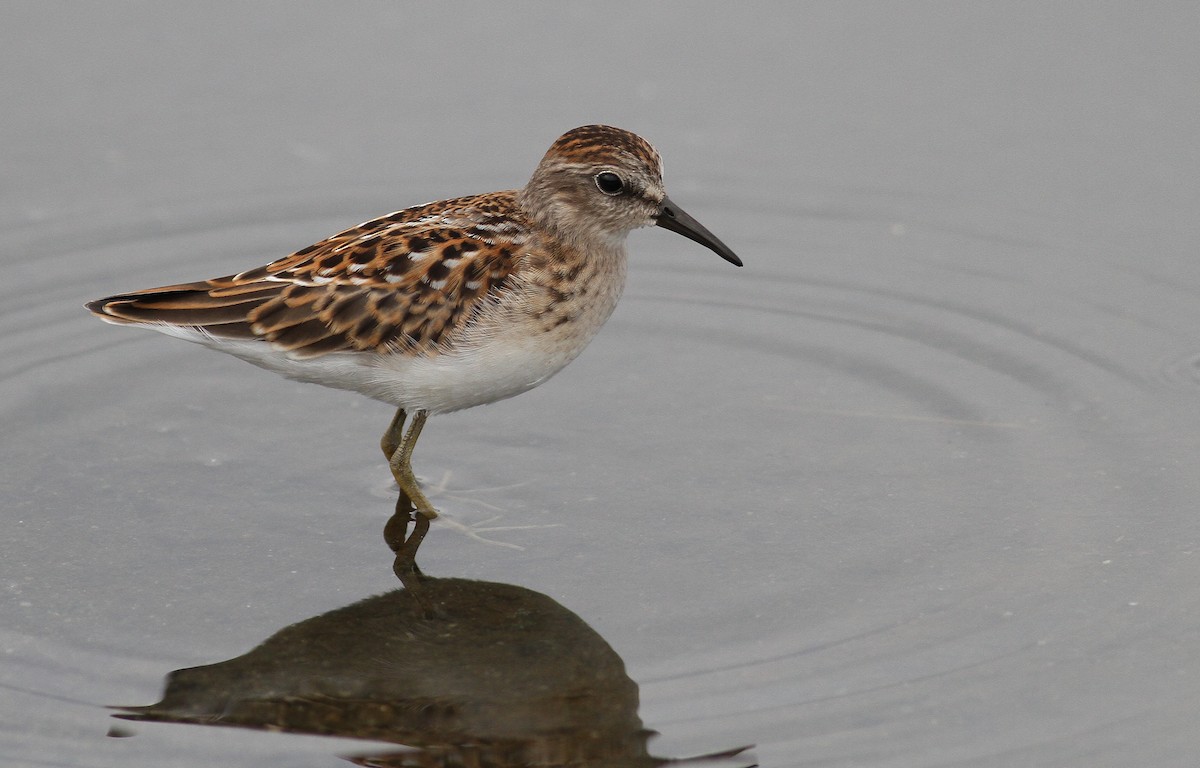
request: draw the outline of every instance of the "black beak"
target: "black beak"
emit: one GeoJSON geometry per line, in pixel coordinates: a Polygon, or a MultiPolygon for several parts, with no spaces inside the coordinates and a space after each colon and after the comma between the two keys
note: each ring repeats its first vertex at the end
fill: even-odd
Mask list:
{"type": "Polygon", "coordinates": [[[727,246],[697,221],[677,206],[668,198],[664,197],[660,212],[655,220],[656,225],[665,229],[675,232],[707,247],[729,262],[739,267],[743,265],[738,256],[727,246]]]}

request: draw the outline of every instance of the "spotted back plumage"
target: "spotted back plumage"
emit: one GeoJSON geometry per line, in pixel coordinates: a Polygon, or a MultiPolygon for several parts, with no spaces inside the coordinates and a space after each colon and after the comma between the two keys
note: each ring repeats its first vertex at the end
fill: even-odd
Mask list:
{"type": "Polygon", "coordinates": [[[435,353],[506,287],[530,235],[512,190],[430,203],[365,222],[265,266],[226,277],[123,294],[89,303],[87,308],[116,322],[159,323],[197,328],[214,338],[263,340],[299,359],[340,351],[435,353]]]}

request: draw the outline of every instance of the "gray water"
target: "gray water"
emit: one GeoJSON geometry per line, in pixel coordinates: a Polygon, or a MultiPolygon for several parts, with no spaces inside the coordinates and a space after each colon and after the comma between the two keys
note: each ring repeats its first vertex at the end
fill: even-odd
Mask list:
{"type": "MultiPolygon", "coordinates": [[[[8,3],[0,27],[0,496],[4,533],[0,557],[0,763],[13,766],[338,766],[346,756],[395,752],[397,744],[113,718],[110,706],[153,705],[172,671],[239,658],[291,624],[344,626],[342,609],[398,587],[382,532],[395,496],[377,442],[391,412],[356,395],[292,383],[191,344],[96,322],[79,305],[115,292],[220,275],[259,265],[362,220],[426,200],[520,185],[555,136],[585,122],[608,122],[644,134],[664,154],[669,194],[745,259],[743,270],[662,229],[632,234],[629,288],[613,319],[583,356],[545,386],[507,402],[430,420],[414,462],[441,510],[418,557],[426,574],[526,596],[571,631],[542,651],[565,664],[594,649],[622,703],[613,721],[659,732],[616,764],[755,746],[729,766],[1193,766],[1200,748],[1200,300],[1200,15],[1192,4],[944,4],[940,3],[527,5],[8,3]]],[[[376,663],[433,687],[435,644],[393,659],[385,629],[376,663]]],[[[472,685],[509,663],[482,652],[458,660],[472,685]]]]}

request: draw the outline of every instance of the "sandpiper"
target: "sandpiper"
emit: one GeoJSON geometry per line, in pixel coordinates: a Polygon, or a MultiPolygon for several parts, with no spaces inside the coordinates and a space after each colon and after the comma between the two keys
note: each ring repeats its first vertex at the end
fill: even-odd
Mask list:
{"type": "Polygon", "coordinates": [[[689,237],[738,267],[743,263],[727,246],[665,196],[660,155],[641,136],[611,126],[590,125],[573,129],[554,141],[524,188],[427,203],[367,221],[269,264],[234,275],[116,295],[87,303],[87,308],[106,322],[145,327],[225,352],[290,378],[358,392],[398,408],[380,443],[397,484],[419,513],[431,519],[437,514],[419,486],[411,466],[412,452],[428,416],[510,398],[547,380],[578,355],[614,310],[626,277],[625,237],[635,228],[656,225],[689,237]]]}

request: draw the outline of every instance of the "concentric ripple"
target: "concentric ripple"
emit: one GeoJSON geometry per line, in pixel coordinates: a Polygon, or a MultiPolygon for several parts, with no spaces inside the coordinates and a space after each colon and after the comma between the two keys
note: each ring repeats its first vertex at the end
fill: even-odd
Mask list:
{"type": "MultiPolygon", "coordinates": [[[[438,575],[498,580],[548,594],[604,636],[641,693],[636,718],[659,734],[650,748],[674,756],[715,753],[752,743],[762,764],[878,765],[1003,764],[1076,754],[1080,739],[1115,756],[1149,738],[1170,749],[1189,716],[1188,643],[1195,632],[1198,533],[1194,525],[1197,358],[1180,350],[1190,319],[1126,301],[1157,286],[1152,280],[1098,295],[1093,286],[1120,282],[1094,273],[1087,292],[1028,261],[1009,271],[997,266],[1023,248],[1057,248],[922,222],[919,206],[890,213],[879,197],[844,196],[837,216],[746,207],[721,236],[746,254],[747,268],[734,274],[653,233],[634,233],[628,295],[595,345],[553,383],[513,401],[436,421],[419,472],[439,481],[449,522],[430,533],[421,564],[438,575]]],[[[8,627],[10,699],[41,722],[29,752],[53,737],[81,756],[108,726],[106,705],[153,702],[166,672],[238,656],[278,628],[389,588],[389,558],[379,534],[388,511],[385,470],[374,446],[388,410],[349,395],[293,384],[186,344],[92,322],[77,305],[110,289],[233,271],[296,247],[298,230],[336,229],[359,214],[324,212],[314,200],[271,198],[105,226],[87,250],[78,232],[15,233],[12,242],[40,244],[40,269],[17,267],[22,285],[1,288],[6,478],[25,488],[12,535],[21,553],[8,589],[19,606],[8,627]],[[65,716],[74,736],[53,735],[65,716]],[[57,638],[43,655],[37,639],[57,638]]],[[[259,734],[212,742],[178,725],[113,726],[146,765],[183,749],[198,762],[371,751],[297,736],[283,743],[259,734]]],[[[382,205],[366,193],[343,207],[373,211],[382,205]]],[[[1055,274],[1076,255],[1054,250],[1055,274]]]]}

